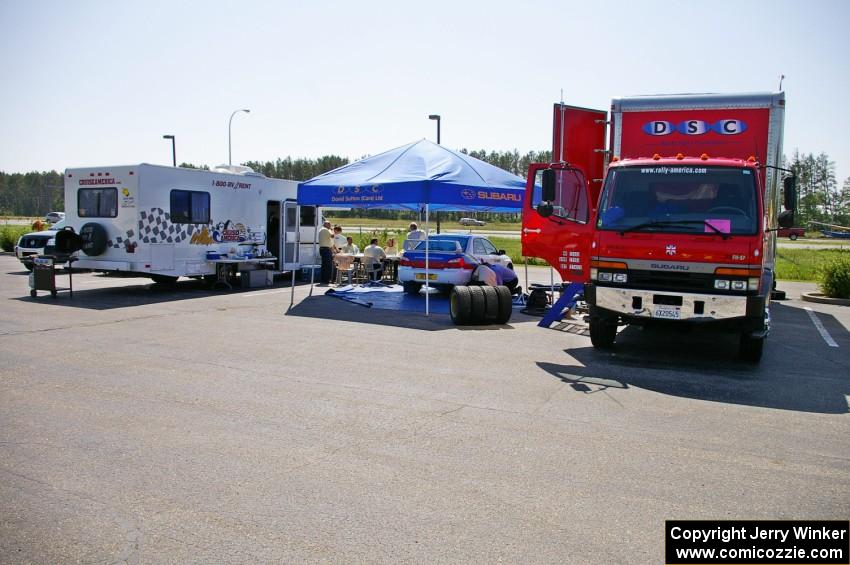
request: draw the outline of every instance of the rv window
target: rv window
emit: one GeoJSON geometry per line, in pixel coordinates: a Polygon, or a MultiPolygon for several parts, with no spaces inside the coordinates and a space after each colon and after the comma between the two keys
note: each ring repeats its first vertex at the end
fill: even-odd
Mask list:
{"type": "Polygon", "coordinates": [[[112,218],[117,217],[117,211],[118,193],[117,188],[83,188],[78,190],[78,217],[101,217],[112,218]]]}
{"type": "Polygon", "coordinates": [[[170,201],[171,206],[170,213],[172,223],[206,224],[210,222],[210,197],[209,193],[192,191],[178,190],[172,190],[170,201]]]}
{"type": "Polygon", "coordinates": [[[316,206],[300,206],[300,227],[315,227],[315,218],[316,206]]]}

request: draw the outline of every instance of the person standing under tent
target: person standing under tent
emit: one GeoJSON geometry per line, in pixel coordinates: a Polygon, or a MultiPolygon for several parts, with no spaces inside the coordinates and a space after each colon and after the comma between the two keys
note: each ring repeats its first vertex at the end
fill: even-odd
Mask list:
{"type": "Polygon", "coordinates": [[[333,245],[335,249],[333,253],[339,252],[345,246],[347,242],[345,236],[342,235],[342,227],[339,225],[335,225],[333,228],[333,239],[334,237],[333,245]]]}
{"type": "Polygon", "coordinates": [[[332,277],[333,263],[333,236],[331,230],[331,222],[325,221],[322,227],[318,232],[318,239],[321,262],[321,268],[320,283],[325,285],[330,283],[332,277]]]}
{"type": "Polygon", "coordinates": [[[403,246],[404,250],[408,250],[413,249],[417,245],[419,241],[424,240],[426,236],[425,232],[419,229],[417,224],[414,222],[412,222],[409,227],[408,234],[403,246]]]}

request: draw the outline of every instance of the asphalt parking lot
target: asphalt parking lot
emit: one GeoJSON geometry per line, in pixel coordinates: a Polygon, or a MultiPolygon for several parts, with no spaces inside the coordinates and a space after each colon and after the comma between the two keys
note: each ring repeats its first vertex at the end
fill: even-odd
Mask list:
{"type": "MultiPolygon", "coordinates": [[[[368,562],[662,563],[664,519],[847,519],[850,508],[850,308],[801,302],[798,295],[814,285],[784,283],[790,299],[773,305],[774,328],[760,366],[737,362],[734,336],[625,328],[613,352],[595,352],[581,322],[540,329],[536,319],[516,313],[510,325],[456,329],[448,318],[367,309],[296,288],[295,308],[289,309],[290,289],[281,282],[273,289],[213,293],[188,280],[169,290],[139,279],[76,275],[74,296],[29,298],[26,274],[12,255],[0,254],[0,563],[368,562]]],[[[533,269],[533,276],[546,281],[546,271],[533,269]]]]}

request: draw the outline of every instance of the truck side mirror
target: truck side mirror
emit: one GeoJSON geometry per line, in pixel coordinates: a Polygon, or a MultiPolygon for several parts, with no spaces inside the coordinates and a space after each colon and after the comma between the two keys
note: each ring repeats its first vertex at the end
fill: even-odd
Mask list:
{"type": "Polygon", "coordinates": [[[779,227],[784,228],[788,228],[793,227],[794,223],[794,210],[784,210],[779,214],[777,219],[779,227]]]}
{"type": "Polygon", "coordinates": [[[552,215],[554,211],[552,203],[547,202],[541,202],[536,209],[537,213],[542,217],[546,218],[552,215]]]}
{"type": "Polygon", "coordinates": [[[783,186],[784,208],[789,211],[795,211],[797,202],[796,183],[796,176],[794,175],[783,178],[783,186]]]}
{"type": "Polygon", "coordinates": [[[545,169],[542,173],[542,200],[546,202],[551,202],[555,200],[555,171],[552,169],[545,169]]]}

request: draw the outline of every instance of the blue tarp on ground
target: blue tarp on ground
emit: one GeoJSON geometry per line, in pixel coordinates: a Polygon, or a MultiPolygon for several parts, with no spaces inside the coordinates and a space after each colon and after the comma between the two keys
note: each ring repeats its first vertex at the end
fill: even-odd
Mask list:
{"type": "Polygon", "coordinates": [[[522,206],[525,184],[523,179],[492,165],[426,140],[421,140],[344,166],[299,184],[298,191],[298,204],[346,208],[370,208],[418,210],[427,203],[431,211],[451,210],[458,211],[472,210],[496,212],[519,212],[522,206]]]}
{"type": "MultiPolygon", "coordinates": [[[[417,312],[425,312],[425,294],[411,295],[404,293],[401,285],[386,285],[378,283],[372,285],[339,287],[339,289],[331,289],[324,295],[332,297],[339,298],[351,303],[378,309],[417,312]]],[[[431,313],[449,314],[449,301],[447,297],[432,291],[429,297],[431,313]]]]}

